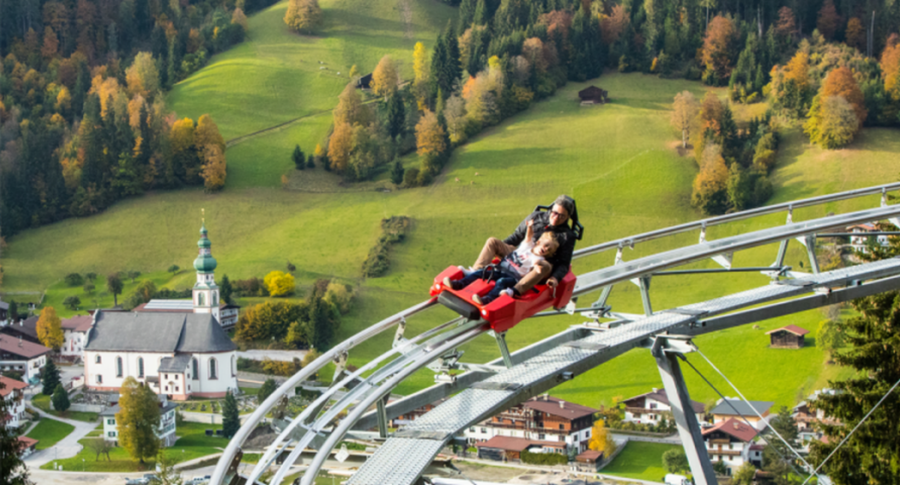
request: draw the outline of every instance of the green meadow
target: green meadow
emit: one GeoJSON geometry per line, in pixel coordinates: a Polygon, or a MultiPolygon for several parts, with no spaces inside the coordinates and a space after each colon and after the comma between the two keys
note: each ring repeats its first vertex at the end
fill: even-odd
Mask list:
{"type": "MultiPolygon", "coordinates": [[[[317,38],[289,35],[281,22],[285,1],[251,18],[248,42],[212,59],[208,66],[178,85],[168,100],[181,117],[210,112],[228,140],[296,119],[283,127],[237,140],[227,150],[229,177],[224,191],[214,195],[195,189],[151,193],[121,202],[96,217],[68,220],[16,235],[4,255],[4,292],[45,291],[62,315],[61,300],[73,293],[86,302],[82,289],[61,287],[65,274],[139,269],[159,287],[184,288],[191,286],[201,210],[205,211],[218,277],[246,278],[284,269],[288,260],[297,266],[298,298],[317,278],[334,278],[355,285],[358,296],[355,308],[342,322],[337,338],[346,338],[370,324],[424,300],[433,277],[450,264],[471,264],[487,236],[505,237],[535,205],[548,203],[562,192],[575,196],[586,232],[579,248],[700,218],[688,202],[696,166],[693,159],[679,156],[675,148],[680,137],[668,124],[672,96],[686,88],[701,96],[705,88],[698,83],[633,74],[608,73],[589,83],[572,83],[546,100],[488,130],[456,150],[440,178],[430,187],[385,191],[378,182],[348,187],[320,169],[294,172],[289,154],[297,142],[308,152],[329,130],[329,115],[309,116],[334,106],[351,64],[367,73],[385,53],[405,61],[403,72],[410,73],[412,46],[417,39],[430,44],[453,10],[434,2],[411,1],[389,6],[386,1],[324,0],[325,30],[317,38]],[[392,250],[390,272],[381,278],[362,279],[360,266],[380,233],[380,219],[405,214],[414,220],[410,236],[392,250]],[[581,108],[576,93],[591,83],[610,91],[611,104],[581,108]],[[281,189],[280,176],[291,171],[289,190],[281,189]],[[184,269],[175,276],[164,273],[174,263],[184,269]]],[[[817,310],[697,338],[698,345],[749,398],[789,405],[843,371],[824,364],[825,356],[814,345],[816,325],[825,315],[817,310]],[[765,331],[792,323],[812,331],[802,350],[769,350],[765,331]]],[[[823,151],[809,147],[797,128],[787,128],[773,180],[776,190],[772,203],[894,181],[900,142],[892,130],[870,129],[848,150],[823,151]]],[[[661,384],[653,362],[646,350],[635,350],[552,391],[556,396],[595,407],[645,392],[661,384]]],[[[703,300],[767,284],[760,274],[656,278],[651,290],[655,310],[703,300]]],[[[523,322],[507,335],[513,350],[582,322],[579,317],[555,317],[523,322]]],[[[783,214],[709,229],[709,240],[785,222],[783,214]]],[[[698,233],[642,244],[624,253],[626,260],[697,241],[698,233]]],[[[877,196],[795,212],[795,220],[824,216],[827,212],[876,206],[877,196]]],[[[614,288],[611,304],[619,311],[640,312],[638,288],[626,282],[614,288]]],[[[351,352],[351,363],[359,366],[390,347],[391,332],[351,352]]],[[[483,362],[499,356],[492,339],[482,337],[466,346],[465,361],[483,362]]],[[[448,309],[436,308],[409,321],[408,336],[454,317],[448,309]]],[[[775,246],[737,254],[735,265],[769,265],[775,256],[775,246]]],[[[575,261],[576,275],[613,264],[613,252],[575,261]]],[[[685,370],[693,398],[706,403],[716,396],[691,370],[685,370]]],[[[432,383],[431,372],[419,372],[398,390],[404,394],[432,383]]],[[[797,268],[806,257],[794,243],[787,262],[797,268]]],[[[102,307],[112,299],[98,280],[95,298],[102,307]]],[[[719,378],[711,381],[727,395],[734,395],[719,378]]],[[[413,156],[404,158],[406,166],[418,163],[413,156]]],[[[714,267],[709,261],[692,267],[714,267]]],[[[698,364],[708,378],[713,372],[698,364]]]]}

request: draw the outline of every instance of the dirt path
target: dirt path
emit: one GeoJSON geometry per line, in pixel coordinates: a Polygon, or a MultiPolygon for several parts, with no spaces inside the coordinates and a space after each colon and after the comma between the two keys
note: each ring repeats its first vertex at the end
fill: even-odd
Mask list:
{"type": "Polygon", "coordinates": [[[409,0],[402,0],[399,5],[401,18],[404,24],[404,38],[408,40],[413,39],[414,33],[412,21],[413,15],[412,8],[409,0]]]}

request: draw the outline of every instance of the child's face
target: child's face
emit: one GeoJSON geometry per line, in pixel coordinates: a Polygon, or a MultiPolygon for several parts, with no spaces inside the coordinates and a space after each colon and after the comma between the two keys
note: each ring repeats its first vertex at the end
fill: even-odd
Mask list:
{"type": "Polygon", "coordinates": [[[548,257],[553,255],[558,247],[558,242],[552,239],[542,237],[538,240],[536,244],[532,250],[533,254],[544,257],[548,257]]]}

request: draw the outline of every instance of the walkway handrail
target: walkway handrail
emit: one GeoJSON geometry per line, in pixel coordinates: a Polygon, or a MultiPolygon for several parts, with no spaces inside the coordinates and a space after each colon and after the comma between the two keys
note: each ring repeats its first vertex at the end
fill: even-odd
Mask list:
{"type": "Polygon", "coordinates": [[[210,481],[210,485],[221,485],[228,467],[239,449],[250,434],[269,411],[285,393],[320,370],[337,356],[402,321],[406,318],[422,311],[436,304],[437,298],[432,298],[398,313],[364,329],[326,352],[295,374],[270,395],[247,419],[227,445],[215,468],[210,481]]]}
{"type": "Polygon", "coordinates": [[[889,191],[900,190],[900,182],[837,193],[777,204],[695,221],[614,240],[577,250],[573,254],[573,259],[593,255],[612,249],[631,247],[640,242],[644,242],[681,233],[751,218],[806,207],[818,205],[829,202],[851,199],[867,195],[879,194],[885,194],[889,191]]]}

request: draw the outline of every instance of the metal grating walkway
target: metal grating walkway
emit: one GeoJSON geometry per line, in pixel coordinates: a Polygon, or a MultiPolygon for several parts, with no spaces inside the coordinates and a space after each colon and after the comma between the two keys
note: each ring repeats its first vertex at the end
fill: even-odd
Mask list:
{"type": "Polygon", "coordinates": [[[724,313],[758,304],[812,292],[816,286],[838,285],[852,280],[882,277],[900,272],[900,259],[894,258],[824,273],[758,288],[656,314],[552,349],[501,372],[484,381],[480,388],[467,389],[446,401],[391,436],[347,483],[351,485],[412,485],[444,445],[460,431],[500,411],[557,385],[564,371],[579,374],[638,346],[649,337],[696,322],[699,318],[724,313]]]}

